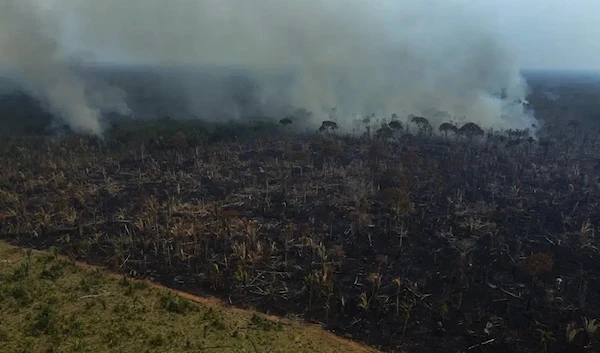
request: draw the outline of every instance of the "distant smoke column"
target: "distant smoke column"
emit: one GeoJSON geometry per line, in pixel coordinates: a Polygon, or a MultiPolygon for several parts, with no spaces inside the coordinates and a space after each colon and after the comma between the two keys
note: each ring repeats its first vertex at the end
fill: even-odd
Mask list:
{"type": "MultiPolygon", "coordinates": [[[[516,58],[490,25],[486,15],[470,2],[447,0],[383,0],[370,2],[363,0],[172,0],[167,2],[155,0],[52,0],[66,13],[77,19],[79,29],[74,32],[80,43],[92,50],[115,53],[132,61],[163,66],[236,67],[252,73],[259,88],[255,97],[265,114],[276,115],[287,106],[310,110],[315,124],[329,118],[334,107],[337,121],[341,128],[352,125],[355,116],[375,114],[378,118],[399,114],[403,116],[441,110],[455,117],[463,117],[485,128],[526,128],[534,118],[513,101],[523,100],[526,85],[520,76],[516,58]],[[275,71],[289,73],[292,77],[289,89],[282,90],[270,74],[275,71]],[[506,89],[504,99],[497,94],[506,89]]],[[[185,83],[193,78],[188,77],[170,85],[171,90],[178,88],[186,92],[191,110],[199,110],[197,116],[205,115],[206,105],[234,112],[239,108],[228,93],[205,94],[201,85],[185,83]]]]}
{"type": "Polygon", "coordinates": [[[76,132],[92,134],[100,134],[102,130],[100,120],[100,111],[89,106],[86,96],[85,83],[75,75],[61,57],[61,48],[53,37],[59,33],[58,29],[48,16],[44,16],[41,8],[29,0],[1,0],[0,5],[0,69],[14,71],[20,84],[33,95],[46,103],[51,111],[65,120],[68,125],[76,132]]]}

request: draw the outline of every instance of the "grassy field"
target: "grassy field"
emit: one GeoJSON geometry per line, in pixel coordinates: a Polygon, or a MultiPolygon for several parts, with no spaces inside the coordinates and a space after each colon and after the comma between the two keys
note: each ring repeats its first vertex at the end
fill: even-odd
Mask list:
{"type": "Polygon", "coordinates": [[[228,307],[216,300],[204,299],[181,294],[141,281],[134,281],[79,264],[56,255],[56,251],[46,252],[32,252],[0,242],[0,352],[10,353],[39,352],[162,352],[348,352],[372,352],[376,351],[336,337],[317,327],[228,307]]]}

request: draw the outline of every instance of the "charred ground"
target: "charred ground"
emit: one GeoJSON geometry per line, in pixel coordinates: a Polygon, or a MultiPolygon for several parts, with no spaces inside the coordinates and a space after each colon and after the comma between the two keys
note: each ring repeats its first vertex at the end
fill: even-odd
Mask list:
{"type": "Polygon", "coordinates": [[[599,345],[596,318],[600,318],[600,273],[596,232],[600,216],[600,133],[593,123],[592,99],[577,103],[582,94],[599,97],[600,91],[582,83],[554,86],[533,79],[531,101],[544,123],[538,141],[519,131],[479,135],[474,127],[457,134],[452,128],[432,136],[421,120],[395,128],[380,128],[382,121],[372,121],[372,136],[344,136],[329,128],[320,133],[292,135],[276,124],[210,125],[191,122],[162,121],[139,126],[117,125],[104,140],[72,136],[57,139],[37,136],[5,138],[0,146],[0,236],[11,243],[42,248],[53,246],[78,259],[109,266],[130,276],[143,276],[186,291],[218,295],[237,305],[255,307],[268,312],[300,316],[389,351],[426,352],[448,351],[521,352],[581,351],[599,345]]]}

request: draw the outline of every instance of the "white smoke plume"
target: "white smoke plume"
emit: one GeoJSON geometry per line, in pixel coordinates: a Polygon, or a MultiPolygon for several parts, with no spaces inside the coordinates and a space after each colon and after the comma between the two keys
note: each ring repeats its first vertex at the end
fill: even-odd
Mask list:
{"type": "MultiPolygon", "coordinates": [[[[380,117],[388,117],[395,112],[401,117],[410,114],[424,115],[437,124],[434,112],[439,111],[477,123],[486,128],[528,128],[536,121],[519,103],[525,100],[527,88],[512,53],[487,24],[487,18],[478,10],[457,0],[180,0],[104,0],[100,1],[62,0],[42,0],[57,16],[71,19],[77,40],[87,50],[94,50],[106,60],[115,59],[160,66],[233,67],[250,71],[260,87],[258,98],[274,116],[289,106],[310,110],[316,123],[328,119],[333,107],[337,107],[334,118],[342,125],[350,126],[352,119],[373,113],[380,117]],[[271,78],[281,72],[292,75],[291,83],[285,88],[271,78]]],[[[222,93],[196,92],[194,82],[169,82],[169,87],[183,91],[188,104],[199,110],[215,97],[222,97],[222,93]]],[[[56,98],[71,115],[89,116],[74,123],[85,125],[97,120],[96,114],[74,114],[87,107],[60,96],[56,98]]],[[[47,76],[48,62],[38,60],[27,64],[26,70],[36,75],[47,76]]],[[[31,17],[21,28],[26,32],[36,25],[31,17]]],[[[31,81],[46,87],[51,76],[41,80],[31,77],[31,81]]],[[[13,12],[25,5],[16,6],[17,0],[3,0],[13,4],[13,12]]],[[[41,45],[50,46],[42,35],[41,45]]],[[[222,108],[234,112],[236,106],[222,108]]],[[[80,87],[78,96],[84,97],[80,87]]]]}
{"type": "Polygon", "coordinates": [[[55,114],[61,118],[76,132],[99,135],[102,131],[101,113],[105,111],[115,111],[124,114],[129,111],[120,90],[101,85],[90,88],[71,68],[60,43],[60,23],[41,3],[34,0],[1,0],[0,5],[0,72],[10,72],[19,85],[44,103],[55,114]]]}

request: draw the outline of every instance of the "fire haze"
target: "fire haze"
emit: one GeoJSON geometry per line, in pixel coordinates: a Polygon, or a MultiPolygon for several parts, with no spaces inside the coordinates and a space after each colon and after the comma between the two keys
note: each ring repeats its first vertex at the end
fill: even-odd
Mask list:
{"type": "MultiPolygon", "coordinates": [[[[259,88],[253,93],[267,115],[279,116],[296,107],[312,111],[315,123],[328,119],[333,107],[337,107],[334,117],[342,127],[349,126],[355,118],[374,113],[381,118],[396,113],[402,118],[411,113],[427,117],[434,123],[442,123],[439,111],[474,122],[485,128],[529,128],[536,120],[523,106],[528,89],[511,52],[487,24],[485,16],[472,6],[455,0],[384,0],[373,2],[362,0],[171,0],[113,0],[91,1],[69,0],[5,0],[0,7],[0,65],[16,71],[24,87],[42,99],[76,131],[98,133],[102,130],[101,115],[107,111],[128,112],[124,93],[107,85],[91,84],[70,70],[65,52],[65,31],[80,50],[93,52],[97,61],[122,62],[167,67],[180,66],[205,68],[228,67],[240,68],[249,73],[259,88]],[[280,73],[291,75],[284,88],[274,77],[280,73]]],[[[169,82],[169,87],[186,97],[186,104],[202,117],[205,110],[216,116],[214,106],[231,113],[236,111],[233,93],[223,92],[198,104],[196,85],[183,79],[169,82]]]]}

